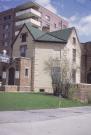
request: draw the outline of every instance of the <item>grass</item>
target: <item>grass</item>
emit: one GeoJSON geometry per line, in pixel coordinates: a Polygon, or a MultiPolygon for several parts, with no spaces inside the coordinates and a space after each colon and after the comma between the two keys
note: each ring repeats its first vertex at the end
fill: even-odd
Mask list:
{"type": "Polygon", "coordinates": [[[4,111],[8,110],[6,111],[13,110],[22,110],[35,109],[39,109],[54,108],[58,108],[60,104],[60,107],[72,107],[83,106],[85,105],[79,102],[65,99],[60,99],[60,103],[58,97],[46,95],[38,93],[37,94],[31,93],[0,93],[0,111],[4,111]]]}

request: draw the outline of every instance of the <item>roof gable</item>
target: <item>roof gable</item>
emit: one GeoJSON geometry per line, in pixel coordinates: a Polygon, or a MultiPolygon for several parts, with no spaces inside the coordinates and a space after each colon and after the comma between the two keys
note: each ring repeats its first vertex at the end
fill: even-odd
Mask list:
{"type": "Polygon", "coordinates": [[[64,41],[53,36],[48,33],[45,33],[45,34],[38,38],[37,41],[41,41],[52,42],[57,42],[60,43],[58,42],[62,43],[66,43],[64,41]]]}
{"type": "Polygon", "coordinates": [[[55,37],[65,41],[67,42],[69,37],[71,33],[74,28],[74,27],[70,28],[67,28],[65,29],[52,32],[49,32],[50,35],[55,36],[55,37]]]}
{"type": "Polygon", "coordinates": [[[25,24],[32,35],[35,40],[41,36],[45,34],[46,33],[42,31],[37,28],[36,28],[30,25],[32,24],[28,23],[26,24],[25,24]]]}
{"type": "Polygon", "coordinates": [[[53,42],[66,44],[71,33],[73,29],[73,28],[74,27],[65,29],[52,32],[44,32],[40,30],[39,29],[32,26],[31,23],[26,23],[28,24],[24,24],[22,27],[22,28],[17,36],[14,41],[12,45],[14,44],[14,43],[17,39],[21,32],[24,27],[26,27],[31,34],[34,40],[40,42],[53,42]]]}

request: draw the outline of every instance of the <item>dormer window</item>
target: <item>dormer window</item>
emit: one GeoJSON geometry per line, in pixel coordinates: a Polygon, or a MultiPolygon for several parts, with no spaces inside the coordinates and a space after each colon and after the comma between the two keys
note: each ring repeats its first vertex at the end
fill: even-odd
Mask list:
{"type": "Polygon", "coordinates": [[[73,44],[76,44],[76,39],[77,38],[73,37],[73,44]]]}

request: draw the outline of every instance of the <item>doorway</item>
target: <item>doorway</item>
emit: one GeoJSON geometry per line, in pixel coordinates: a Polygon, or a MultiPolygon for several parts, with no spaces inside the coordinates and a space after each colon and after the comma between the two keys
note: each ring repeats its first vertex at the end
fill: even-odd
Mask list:
{"type": "Polygon", "coordinates": [[[91,84],[91,72],[87,74],[87,83],[90,84],[91,84]]]}
{"type": "Polygon", "coordinates": [[[14,85],[15,77],[15,70],[12,66],[9,70],[8,81],[8,85],[14,85]]]}

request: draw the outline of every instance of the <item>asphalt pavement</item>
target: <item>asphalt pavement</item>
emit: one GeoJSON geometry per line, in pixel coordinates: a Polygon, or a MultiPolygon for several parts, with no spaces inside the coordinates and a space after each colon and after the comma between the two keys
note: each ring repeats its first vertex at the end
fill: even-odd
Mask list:
{"type": "Polygon", "coordinates": [[[91,107],[77,107],[72,108],[52,109],[36,110],[18,111],[1,111],[0,114],[0,135],[37,135],[91,135],[91,107]]]}

